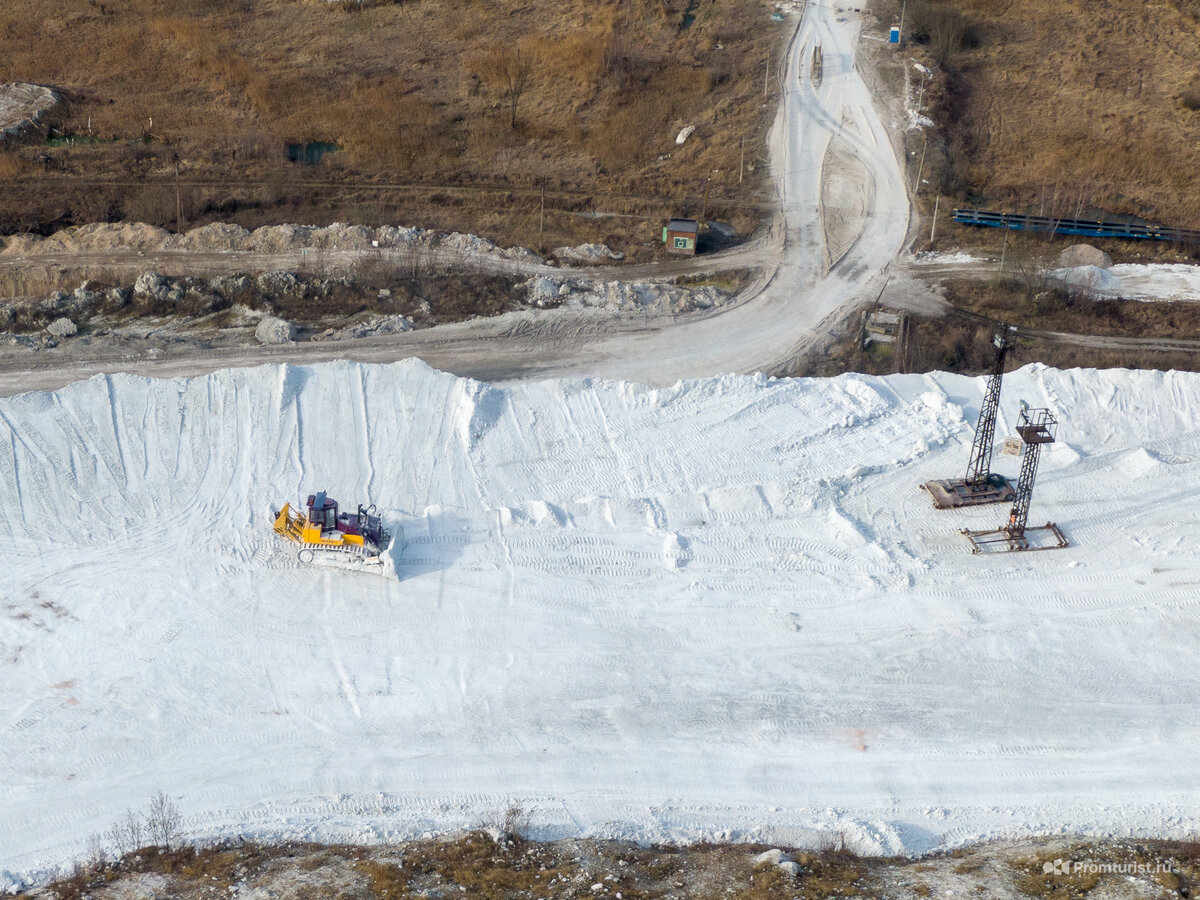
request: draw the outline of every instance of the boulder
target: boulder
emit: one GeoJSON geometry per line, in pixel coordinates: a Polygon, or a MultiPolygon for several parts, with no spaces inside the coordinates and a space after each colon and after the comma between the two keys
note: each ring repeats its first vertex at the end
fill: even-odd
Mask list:
{"type": "Polygon", "coordinates": [[[755,856],[753,860],[755,865],[769,864],[773,865],[777,865],[782,862],[789,859],[788,855],[781,849],[771,849],[755,856]]]}
{"type": "Polygon", "coordinates": [[[288,343],[294,340],[296,335],[296,330],[293,324],[285,320],[271,316],[265,316],[259,323],[255,330],[255,339],[262,344],[281,344],[288,343]]]}
{"type": "Polygon", "coordinates": [[[557,305],[561,299],[560,287],[567,287],[555,280],[545,276],[536,276],[518,286],[526,291],[525,302],[530,305],[543,308],[549,305],[557,305]]]}
{"type": "Polygon", "coordinates": [[[411,319],[403,315],[384,316],[374,325],[374,333],[380,335],[403,333],[412,330],[413,324],[411,319]]]}
{"type": "Polygon", "coordinates": [[[43,310],[52,311],[65,309],[70,306],[71,296],[62,291],[54,291],[47,300],[41,302],[40,306],[43,310]]]}
{"type": "Polygon", "coordinates": [[[300,283],[294,274],[287,272],[270,272],[259,275],[255,281],[256,286],[260,293],[268,297],[279,296],[296,290],[300,283]]]}
{"type": "Polygon", "coordinates": [[[66,317],[60,317],[49,324],[46,329],[51,334],[57,337],[69,337],[75,335],[78,329],[75,323],[70,319],[66,317]]]}
{"type": "Polygon", "coordinates": [[[250,288],[250,279],[243,275],[232,275],[230,276],[219,276],[209,281],[209,288],[225,297],[231,297],[238,293],[244,292],[250,288]]]}
{"type": "Polygon", "coordinates": [[[1113,262],[1110,255],[1090,245],[1084,244],[1076,244],[1064,249],[1058,259],[1058,267],[1064,269],[1085,266],[1093,266],[1105,269],[1111,268],[1113,262]]]}
{"type": "Polygon", "coordinates": [[[162,300],[167,298],[169,291],[165,278],[159,273],[152,271],[147,271],[138,277],[134,285],[134,294],[162,300]]]}

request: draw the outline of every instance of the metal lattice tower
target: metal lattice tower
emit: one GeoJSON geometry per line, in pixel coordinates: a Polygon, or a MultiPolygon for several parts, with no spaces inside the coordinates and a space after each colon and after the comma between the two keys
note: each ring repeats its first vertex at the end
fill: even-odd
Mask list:
{"type": "Polygon", "coordinates": [[[1025,531],[1042,444],[1054,443],[1057,418],[1047,409],[1027,410],[1023,405],[1020,421],[1016,429],[1024,444],[1021,471],[1014,501],[1010,511],[1010,521],[1002,530],[1012,537],[1022,537],[1025,531]]]}
{"type": "Polygon", "coordinates": [[[1014,327],[1002,324],[992,340],[998,351],[991,371],[980,412],[965,480],[966,485],[974,490],[989,487],[990,466],[992,457],[994,437],[1006,357],[1013,344],[1014,327]]]}

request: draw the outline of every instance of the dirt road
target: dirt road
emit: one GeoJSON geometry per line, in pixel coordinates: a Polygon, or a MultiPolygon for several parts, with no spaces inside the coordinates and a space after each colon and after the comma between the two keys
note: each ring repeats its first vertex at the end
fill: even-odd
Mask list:
{"type": "MultiPolygon", "coordinates": [[[[591,278],[645,280],[716,269],[749,268],[760,272],[735,304],[702,316],[644,319],[567,310],[520,313],[340,345],[305,344],[237,351],[183,351],[155,356],[126,352],[57,350],[0,362],[0,394],[55,387],[97,372],[123,371],[160,376],[200,373],[223,367],[283,361],[306,364],[338,357],[381,363],[416,356],[440,369],[490,380],[561,376],[602,376],[658,384],[727,372],[779,371],[797,357],[822,332],[822,323],[877,291],[904,241],[909,219],[909,205],[896,148],[854,61],[862,22],[824,2],[810,2],[797,26],[780,72],[781,100],[770,138],[771,167],[779,198],[779,212],[765,236],[748,245],[709,258],[652,266],[579,270],[591,278]],[[826,246],[822,200],[827,161],[836,156],[838,173],[853,162],[861,192],[837,211],[837,262],[826,246]],[[821,45],[824,75],[817,85],[809,75],[813,48],[821,45]]],[[[237,258],[226,253],[170,259],[133,254],[39,258],[38,264],[143,269],[155,266],[182,274],[231,270],[230,266],[284,267],[301,261],[284,258],[237,258]]],[[[498,270],[535,274],[542,268],[521,262],[491,260],[476,264],[498,270]]],[[[325,264],[349,263],[330,254],[325,264]]],[[[837,196],[846,194],[844,177],[837,196]]]]}

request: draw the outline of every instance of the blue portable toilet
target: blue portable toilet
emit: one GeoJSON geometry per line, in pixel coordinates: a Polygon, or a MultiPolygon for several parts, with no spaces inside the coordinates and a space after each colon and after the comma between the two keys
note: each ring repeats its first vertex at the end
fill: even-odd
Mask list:
{"type": "Polygon", "coordinates": [[[900,40],[900,30],[899,26],[892,26],[890,30],[889,43],[894,44],[899,44],[900,40]]]}

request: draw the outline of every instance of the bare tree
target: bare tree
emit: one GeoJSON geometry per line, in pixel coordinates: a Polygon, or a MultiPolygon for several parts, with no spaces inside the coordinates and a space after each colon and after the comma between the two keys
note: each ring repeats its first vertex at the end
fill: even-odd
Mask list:
{"type": "Polygon", "coordinates": [[[115,850],[117,859],[123,858],[126,854],[137,851],[142,846],[143,832],[143,824],[140,816],[131,809],[127,809],[125,820],[116,822],[105,832],[104,837],[115,850]]]}
{"type": "Polygon", "coordinates": [[[479,64],[479,74],[482,80],[488,83],[500,92],[509,106],[510,114],[510,128],[516,128],[518,103],[527,86],[531,71],[531,67],[528,57],[522,57],[519,49],[508,46],[494,46],[483,54],[479,64]]]}
{"type": "Polygon", "coordinates": [[[178,808],[171,799],[160,790],[152,798],[146,820],[146,824],[150,839],[157,846],[170,851],[173,844],[178,844],[181,816],[178,808]]]}
{"type": "Polygon", "coordinates": [[[88,838],[87,847],[87,864],[94,869],[99,869],[103,867],[107,859],[107,855],[102,836],[99,834],[93,834],[88,838]]]}
{"type": "Polygon", "coordinates": [[[130,852],[134,852],[141,848],[143,840],[143,826],[142,821],[138,814],[131,809],[127,809],[125,828],[129,846],[130,852]]]}
{"type": "Polygon", "coordinates": [[[125,835],[125,831],[120,822],[114,824],[105,832],[104,837],[114,848],[117,860],[122,859],[129,851],[125,835]]]}

